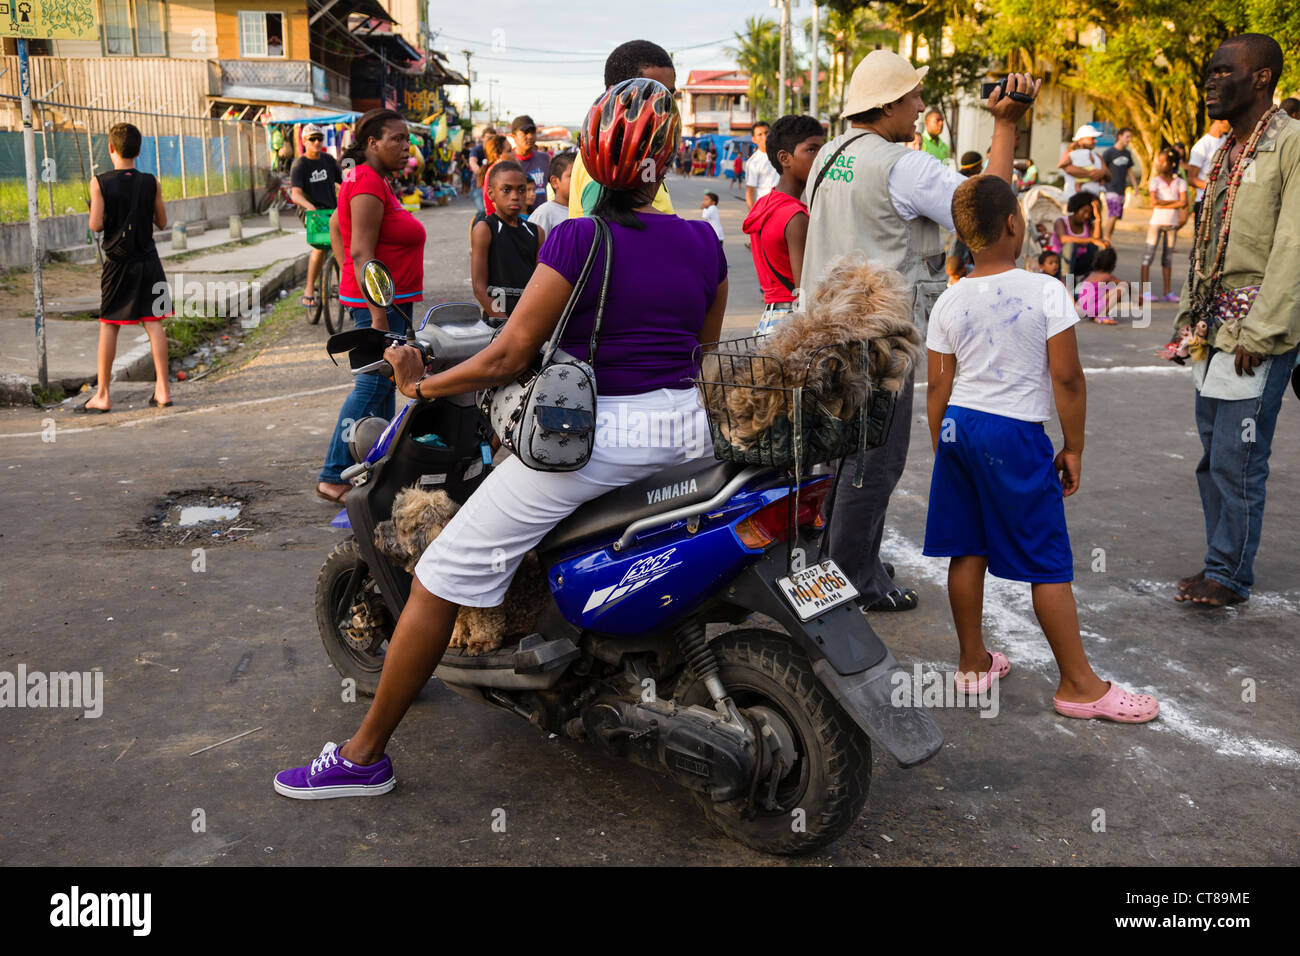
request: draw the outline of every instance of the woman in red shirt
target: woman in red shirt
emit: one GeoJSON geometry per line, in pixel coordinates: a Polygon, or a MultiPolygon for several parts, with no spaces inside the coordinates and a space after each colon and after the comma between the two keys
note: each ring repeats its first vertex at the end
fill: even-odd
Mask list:
{"type": "MultiPolygon", "coordinates": [[[[405,332],[410,321],[412,304],[422,298],[425,229],[411,213],[405,210],[388,180],[408,164],[409,145],[406,121],[393,110],[371,110],[357,121],[352,144],[343,154],[343,184],[339,193],[339,207],[331,227],[337,228],[341,266],[339,299],[350,308],[355,327],[405,332]],[[371,259],[379,259],[394,277],[395,303],[387,311],[368,304],[361,291],[361,268],[371,259]]],[[[346,440],[348,425],[369,416],[394,417],[395,407],[393,380],[375,375],[356,376],[353,390],[344,402],[316,488],[316,495],[334,503],[341,503],[350,487],[341,478],[341,472],[352,464],[346,440]]]]}

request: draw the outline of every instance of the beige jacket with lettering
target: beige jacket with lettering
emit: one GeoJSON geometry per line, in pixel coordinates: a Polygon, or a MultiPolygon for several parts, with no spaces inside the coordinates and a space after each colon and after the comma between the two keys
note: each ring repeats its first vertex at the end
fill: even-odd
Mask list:
{"type": "MultiPolygon", "coordinates": [[[[1275,355],[1290,351],[1300,345],[1300,123],[1278,111],[1262,135],[1254,158],[1244,171],[1235,201],[1221,283],[1224,290],[1260,285],[1256,299],[1237,331],[1226,323],[1219,328],[1213,344],[1220,350],[1233,353],[1239,345],[1254,354],[1275,355]]],[[[1204,197],[1212,206],[1212,226],[1205,258],[1207,266],[1214,261],[1229,176],[1222,174],[1213,197],[1204,197]]],[[[1184,285],[1174,330],[1188,323],[1194,276],[1184,285]]]]}

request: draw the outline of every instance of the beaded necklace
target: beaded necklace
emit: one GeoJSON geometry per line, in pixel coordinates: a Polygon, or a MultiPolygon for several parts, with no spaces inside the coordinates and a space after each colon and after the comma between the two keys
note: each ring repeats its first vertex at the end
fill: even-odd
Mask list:
{"type": "Polygon", "coordinates": [[[1207,300],[1213,297],[1218,285],[1228,242],[1233,208],[1237,191],[1245,169],[1253,158],[1263,133],[1280,108],[1275,105],[1265,112],[1255,126],[1238,159],[1232,166],[1217,239],[1214,262],[1208,273],[1205,269],[1205,256],[1211,232],[1212,209],[1219,178],[1235,144],[1235,132],[1230,130],[1216,157],[1205,186],[1205,196],[1209,203],[1198,223],[1193,262],[1196,291],[1200,293],[1202,282],[1211,287],[1201,296],[1207,300]]]}

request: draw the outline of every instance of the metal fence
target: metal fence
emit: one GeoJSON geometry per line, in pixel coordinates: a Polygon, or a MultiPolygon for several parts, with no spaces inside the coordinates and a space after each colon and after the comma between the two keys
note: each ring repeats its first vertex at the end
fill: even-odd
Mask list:
{"type": "MultiPolygon", "coordinates": [[[[126,121],[140,129],[143,139],[136,167],[158,177],[164,200],[198,197],[262,187],[273,162],[264,126],[251,122],[81,106],[45,100],[32,101],[40,211],[44,217],[86,211],[91,177],[113,168],[108,148],[108,132],[113,125],[126,121]]],[[[26,179],[19,98],[0,94],[0,114],[8,110],[8,121],[0,132],[0,222],[26,219],[26,179]]]]}

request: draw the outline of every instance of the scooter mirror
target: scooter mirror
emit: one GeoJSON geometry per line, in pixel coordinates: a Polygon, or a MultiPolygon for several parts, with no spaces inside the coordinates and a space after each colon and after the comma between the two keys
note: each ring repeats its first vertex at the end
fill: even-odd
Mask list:
{"type": "Polygon", "coordinates": [[[362,270],[363,293],[367,301],[372,305],[385,309],[392,305],[395,297],[395,285],[391,274],[379,260],[373,259],[365,263],[362,270]]]}

